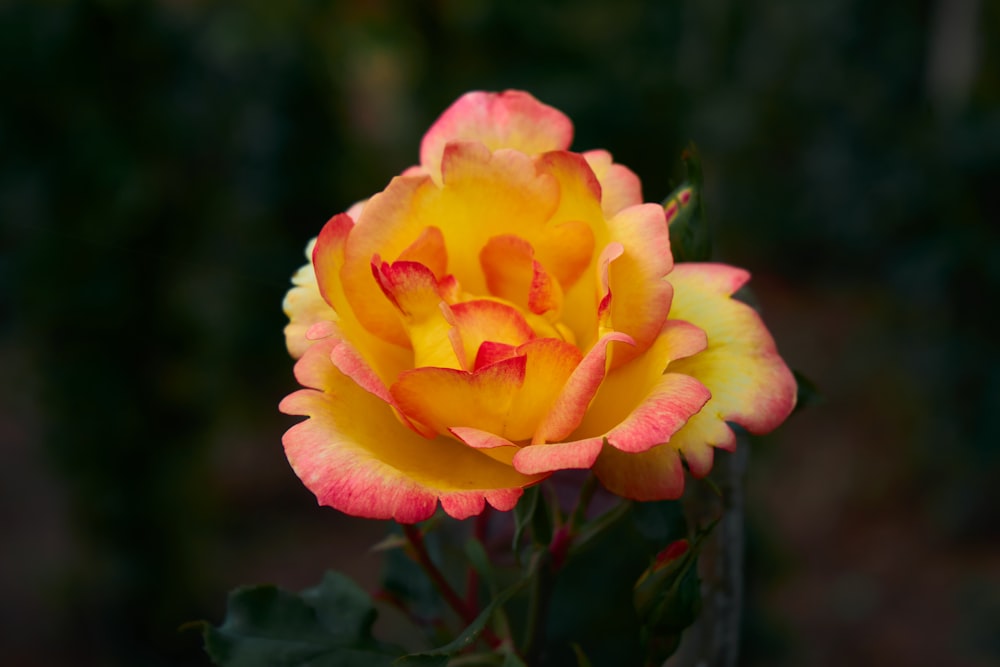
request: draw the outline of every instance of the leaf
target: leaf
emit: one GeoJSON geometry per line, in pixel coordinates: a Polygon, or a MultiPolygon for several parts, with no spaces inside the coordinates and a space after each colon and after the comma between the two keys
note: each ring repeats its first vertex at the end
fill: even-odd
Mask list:
{"type": "Polygon", "coordinates": [[[663,202],[669,226],[671,249],[675,262],[707,261],[711,255],[711,238],[704,209],[701,162],[697,149],[693,143],[682,153],[682,161],[685,167],[686,178],[663,202]]]}
{"type": "Polygon", "coordinates": [[[297,594],[272,586],[253,586],[238,588],[229,595],[226,618],[218,628],[202,623],[205,650],[216,664],[225,667],[374,667],[389,666],[398,653],[375,641],[370,632],[376,615],[369,596],[347,577],[336,572],[327,572],[319,585],[297,594]]]}

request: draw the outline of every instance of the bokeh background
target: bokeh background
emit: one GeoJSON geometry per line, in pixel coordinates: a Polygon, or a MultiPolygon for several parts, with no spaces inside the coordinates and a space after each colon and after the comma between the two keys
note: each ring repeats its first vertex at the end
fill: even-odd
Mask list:
{"type": "Polygon", "coordinates": [[[717,258],[751,269],[754,293],[787,361],[814,381],[824,398],[754,445],[749,483],[750,543],[744,665],[994,665],[1000,663],[1000,370],[996,313],[1000,283],[1000,5],[983,0],[596,0],[516,2],[497,0],[221,1],[205,0],[5,1],[0,1],[0,484],[0,642],[8,665],[205,665],[197,632],[177,630],[187,620],[222,618],[226,590],[245,582],[272,582],[299,590],[335,566],[373,583],[379,564],[365,550],[386,528],[318,508],[284,461],[279,438],[292,420],[277,413],[276,403],[295,386],[282,338],[281,300],[308,240],[330,216],[380,188],[416,159],[420,135],[446,106],[465,90],[520,88],[567,112],[577,125],[576,149],[604,147],[642,176],[649,201],[668,194],[682,148],[693,140],[702,152],[717,258]]]}

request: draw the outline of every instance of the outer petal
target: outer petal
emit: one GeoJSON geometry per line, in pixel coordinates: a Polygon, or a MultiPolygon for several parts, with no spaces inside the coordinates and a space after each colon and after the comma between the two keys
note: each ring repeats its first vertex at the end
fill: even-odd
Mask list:
{"type": "Polygon", "coordinates": [[[674,373],[666,373],[643,402],[638,406],[619,424],[606,435],[607,442],[619,450],[630,453],[644,452],[659,444],[667,442],[694,415],[707,403],[711,393],[699,382],[690,376],[674,373]]]}
{"type": "Polygon", "coordinates": [[[347,242],[355,227],[350,215],[340,214],[332,218],[322,229],[313,249],[312,257],[318,288],[324,299],[336,312],[338,326],[345,340],[349,342],[386,385],[392,384],[401,370],[412,366],[412,352],[405,347],[391,344],[373,335],[361,324],[346,296],[340,278],[340,272],[345,260],[345,249],[347,242]]]}
{"type": "Polygon", "coordinates": [[[572,140],[573,130],[571,121],[560,111],[542,103],[529,94],[521,91],[507,91],[502,93],[470,92],[460,98],[440,116],[424,137],[420,149],[421,165],[440,182],[441,162],[447,143],[474,141],[481,142],[491,150],[510,148],[530,155],[568,148],[572,140]]]}
{"type": "Polygon", "coordinates": [[[496,507],[509,508],[519,495],[521,488],[539,479],[519,474],[509,467],[448,437],[428,441],[408,430],[393,417],[389,406],[338,371],[328,359],[333,341],[323,340],[311,347],[295,367],[298,380],[312,389],[302,389],[283,399],[280,408],[285,413],[310,417],[292,427],[283,438],[288,459],[298,475],[321,503],[356,516],[412,523],[431,517],[439,497],[447,512],[460,519],[481,510],[483,497],[496,507]]]}
{"type": "Polygon", "coordinates": [[[666,444],[638,454],[629,454],[612,447],[605,447],[593,467],[594,472],[608,490],[617,495],[634,500],[645,501],[675,499],[680,497],[684,488],[684,472],[679,453],[673,446],[666,444]]]}
{"type": "Polygon", "coordinates": [[[337,320],[337,314],[323,298],[317,286],[315,272],[311,258],[316,239],[312,239],[307,246],[306,252],[309,262],[301,267],[292,278],[293,285],[284,298],[283,309],[289,320],[284,332],[289,353],[295,358],[300,358],[313,343],[305,334],[313,325],[319,322],[337,320]]]}
{"type": "Polygon", "coordinates": [[[612,431],[652,394],[663,379],[663,372],[673,360],[690,356],[705,349],[706,339],[704,332],[689,323],[669,320],[652,346],[631,362],[608,373],[571,437],[576,439],[603,435],[612,431]]]}
{"type": "MultiPolygon", "coordinates": [[[[312,258],[317,239],[313,238],[307,245],[305,254],[309,262],[301,267],[292,278],[294,287],[287,293],[283,303],[283,309],[290,321],[285,327],[286,345],[293,358],[299,358],[314,341],[305,335],[313,325],[319,322],[337,320],[338,317],[332,307],[324,299],[319,290],[312,258]]],[[[356,220],[363,208],[366,201],[360,201],[351,206],[346,213],[347,219],[356,220]]],[[[353,226],[344,224],[347,229],[353,226]]]]}
{"type": "MultiPolygon", "coordinates": [[[[668,278],[675,288],[675,296],[670,315],[671,319],[686,320],[704,330],[708,338],[708,348],[701,353],[672,363],[668,370],[692,375],[712,390],[713,399],[704,411],[717,415],[718,419],[735,422],[758,434],[769,432],[785,420],[794,408],[796,396],[796,383],[790,371],[778,354],[774,341],[757,313],[744,303],[731,299],[730,295],[749,279],[749,274],[743,270],[719,264],[686,263],[677,266],[668,278]]],[[[714,446],[725,443],[709,442],[714,446]]]]}
{"type": "Polygon", "coordinates": [[[583,156],[594,172],[600,183],[602,191],[602,207],[606,216],[610,218],[625,208],[643,203],[641,182],[637,175],[626,167],[620,164],[613,163],[611,154],[603,150],[586,151],[583,156]]]}
{"type": "Polygon", "coordinates": [[[527,446],[518,451],[513,460],[514,468],[526,474],[542,474],[557,470],[576,469],[588,469],[592,467],[602,451],[603,443],[603,438],[598,437],[569,442],[527,446]]]}
{"type": "Polygon", "coordinates": [[[684,486],[680,455],[684,457],[692,473],[698,477],[708,474],[712,466],[714,446],[728,449],[735,445],[735,436],[725,421],[734,421],[759,434],[774,428],[791,412],[795,402],[795,381],[777,352],[773,340],[756,313],[744,304],[729,298],[749,277],[745,271],[722,265],[685,263],[676,266],[669,278],[676,290],[670,315],[695,324],[707,333],[707,348],[696,354],[672,361],[668,367],[669,373],[684,373],[697,379],[711,390],[712,396],[705,406],[664,444],[642,453],[629,454],[606,447],[593,469],[609,491],[636,500],[658,500],[679,498],[684,486]]]}

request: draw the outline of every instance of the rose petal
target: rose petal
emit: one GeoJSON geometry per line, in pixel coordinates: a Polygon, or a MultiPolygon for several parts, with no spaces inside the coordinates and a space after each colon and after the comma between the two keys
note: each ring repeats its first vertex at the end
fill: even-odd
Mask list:
{"type": "Polygon", "coordinates": [[[537,250],[539,260],[558,277],[564,289],[562,322],[572,330],[580,348],[586,351],[598,338],[595,304],[595,285],[592,279],[597,277],[598,257],[594,250],[606,248],[610,240],[610,234],[601,205],[601,186],[582,155],[565,151],[554,151],[543,155],[537,159],[539,170],[557,179],[560,196],[557,209],[553,212],[551,225],[537,238],[526,236],[537,250]],[[578,237],[578,241],[570,241],[562,251],[560,245],[570,233],[578,237]],[[572,225],[567,229],[559,229],[556,225],[572,225]],[[585,227],[590,233],[582,232],[585,227]]]}
{"type": "Polygon", "coordinates": [[[711,395],[706,387],[690,376],[673,373],[666,373],[642,403],[606,435],[607,442],[619,450],[629,453],[636,453],[646,451],[657,445],[670,441],[672,436],[695,414],[705,405],[711,395]]]}
{"type": "Polygon", "coordinates": [[[613,333],[604,337],[594,345],[576,366],[562,387],[560,393],[542,420],[534,434],[533,443],[537,444],[562,440],[578,427],[605,376],[607,365],[608,346],[614,341],[631,344],[631,339],[623,334],[613,333]]]}
{"type": "Polygon", "coordinates": [[[595,246],[595,236],[590,224],[580,220],[570,220],[546,225],[532,240],[535,256],[552,275],[557,279],[564,290],[574,286],[592,263],[595,246]]]}
{"type": "Polygon", "coordinates": [[[442,157],[447,144],[456,142],[478,141],[491,150],[510,148],[530,155],[569,147],[573,133],[572,122],[561,112],[540,102],[528,93],[517,91],[507,91],[502,93],[470,92],[460,98],[440,116],[423,138],[420,151],[421,165],[439,181],[442,157]]]}
{"type": "Polygon", "coordinates": [[[287,414],[310,417],[290,428],[283,439],[290,464],[319,502],[355,516],[412,523],[430,518],[440,497],[446,510],[457,518],[464,518],[479,505],[478,497],[509,509],[523,487],[539,480],[521,473],[450,438],[424,439],[404,427],[392,415],[391,407],[338,371],[328,359],[334,341],[323,340],[311,347],[296,365],[298,378],[313,388],[300,390],[283,399],[280,409],[287,414]]]}
{"type": "Polygon", "coordinates": [[[593,150],[582,153],[600,183],[602,194],[601,202],[603,211],[608,218],[612,217],[624,208],[643,203],[641,182],[637,175],[625,166],[613,162],[611,154],[604,150],[593,150]]]}
{"type": "Polygon", "coordinates": [[[563,443],[537,444],[521,448],[514,457],[513,462],[515,469],[525,474],[542,474],[557,470],[576,469],[588,469],[592,467],[603,449],[603,439],[598,437],[563,443]]]}
{"type": "Polygon", "coordinates": [[[559,313],[562,301],[562,291],[560,286],[536,259],[534,249],[528,241],[514,235],[505,234],[490,238],[479,254],[480,264],[490,293],[537,314],[549,314],[551,319],[555,319],[559,313]]]}
{"type": "Polygon", "coordinates": [[[684,484],[684,471],[678,451],[672,445],[664,444],[638,454],[629,454],[612,447],[604,447],[592,468],[606,489],[619,496],[640,501],[671,500],[679,498],[683,494],[684,484]]]}
{"type": "Polygon", "coordinates": [[[449,335],[452,327],[438,282],[429,268],[416,262],[398,261],[391,264],[377,261],[377,255],[371,266],[372,273],[385,295],[398,309],[413,350],[413,366],[433,366],[447,368],[460,368],[463,362],[458,356],[461,346],[456,350],[455,340],[449,335]]]}
{"type": "Polygon", "coordinates": [[[413,243],[401,252],[395,261],[406,261],[415,262],[428,267],[435,277],[440,280],[447,274],[447,252],[443,235],[439,228],[431,226],[424,229],[413,243]]]}
{"type": "Polygon", "coordinates": [[[482,295],[488,293],[479,262],[479,251],[491,237],[506,233],[528,238],[530,232],[543,229],[560,199],[557,184],[551,177],[538,173],[533,162],[522,154],[508,150],[491,153],[478,144],[450,144],[444,162],[444,182],[440,187],[428,179],[396,177],[384,191],[369,200],[350,235],[345,250],[344,268],[340,272],[343,287],[358,318],[370,332],[400,346],[408,345],[408,336],[393,306],[383,298],[370,270],[371,259],[376,253],[385,258],[399,256],[429,227],[437,227],[442,232],[449,271],[467,294],[482,295]]]}
{"type": "MultiPolygon", "coordinates": [[[[336,313],[336,322],[342,338],[348,342],[386,385],[392,384],[401,370],[412,367],[413,357],[408,342],[404,340],[405,347],[391,344],[371,334],[360,322],[346,296],[340,278],[341,268],[344,264],[345,247],[354,228],[353,220],[347,214],[339,214],[331,219],[320,232],[312,251],[312,264],[315,268],[317,288],[336,313]]],[[[380,296],[379,301],[385,302],[384,298],[380,296]]]]}
{"type": "MultiPolygon", "coordinates": [[[[744,303],[731,299],[730,295],[748,280],[749,274],[743,270],[719,264],[684,263],[677,266],[668,278],[676,290],[670,317],[691,322],[706,332],[708,339],[707,349],[693,356],[671,363],[669,370],[693,376],[710,389],[713,397],[705,409],[707,413],[717,415],[717,419],[738,423],[753,433],[767,433],[784,421],[794,408],[796,396],[796,381],[778,353],[773,339],[757,313],[744,303]]],[[[709,442],[717,446],[722,442],[709,442]]]]}
{"type": "Polygon", "coordinates": [[[511,440],[525,440],[533,437],[557,400],[567,392],[565,386],[581,362],[582,355],[576,346],[554,338],[538,338],[530,341],[519,347],[517,353],[526,357],[525,380],[511,405],[505,433],[511,440]]]}
{"type": "Polygon", "coordinates": [[[407,416],[441,433],[447,433],[450,427],[471,427],[506,437],[510,407],[525,378],[526,357],[518,356],[482,368],[472,373],[453,369],[424,367],[403,372],[390,391],[396,402],[407,416]]]}
{"type": "Polygon", "coordinates": [[[672,288],[663,278],[671,270],[673,262],[670,251],[669,234],[662,207],[652,204],[627,207],[608,222],[612,240],[622,244],[625,252],[610,263],[609,278],[612,297],[610,307],[610,321],[613,329],[630,335],[635,341],[635,347],[617,349],[612,360],[612,367],[619,367],[643,352],[659,334],[670,308],[672,288]]]}
{"type": "Polygon", "coordinates": [[[534,336],[533,330],[517,309],[504,303],[483,299],[478,299],[455,304],[450,309],[451,324],[454,328],[463,351],[463,370],[476,369],[487,363],[486,358],[491,356],[494,361],[499,359],[493,354],[523,344],[534,336]],[[480,354],[488,356],[480,358],[480,354]]]}
{"type": "Polygon", "coordinates": [[[654,343],[641,355],[628,364],[608,372],[596,394],[592,399],[573,436],[577,438],[607,434],[628,418],[629,414],[646,400],[662,380],[664,371],[673,360],[690,356],[705,349],[707,342],[705,332],[686,322],[668,320],[654,343]]]}
{"type": "Polygon", "coordinates": [[[319,291],[311,258],[316,239],[312,239],[307,246],[306,253],[309,262],[301,267],[292,278],[293,287],[287,292],[283,302],[283,310],[290,320],[284,330],[287,349],[293,358],[299,358],[312,344],[313,340],[308,337],[307,333],[312,326],[318,323],[337,319],[337,314],[325,301],[319,291]]]}

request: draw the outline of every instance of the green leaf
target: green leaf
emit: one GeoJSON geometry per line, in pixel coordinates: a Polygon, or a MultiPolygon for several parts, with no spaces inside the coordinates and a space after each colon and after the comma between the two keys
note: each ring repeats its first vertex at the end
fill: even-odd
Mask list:
{"type": "Polygon", "coordinates": [[[682,182],[663,202],[669,225],[671,248],[674,260],[678,262],[705,261],[711,257],[711,237],[704,209],[701,160],[695,145],[691,143],[681,156],[687,175],[682,182]]]}
{"type": "Polygon", "coordinates": [[[370,597],[346,576],[329,571],[318,586],[297,594],[272,586],[253,586],[236,589],[229,595],[226,618],[218,629],[205,622],[202,626],[206,651],[215,663],[223,667],[377,667],[390,665],[398,653],[378,643],[371,635],[371,628],[376,616],[370,597]]]}

